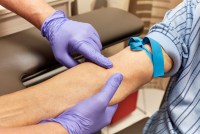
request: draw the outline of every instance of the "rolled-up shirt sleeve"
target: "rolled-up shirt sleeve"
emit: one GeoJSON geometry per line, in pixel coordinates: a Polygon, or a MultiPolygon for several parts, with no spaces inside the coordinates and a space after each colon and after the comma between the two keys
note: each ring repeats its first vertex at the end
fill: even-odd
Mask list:
{"type": "Polygon", "coordinates": [[[196,4],[194,0],[185,0],[175,8],[167,12],[165,16],[163,21],[151,27],[147,36],[148,37],[153,39],[157,41],[171,58],[173,61],[173,66],[171,70],[164,75],[166,76],[172,76],[176,74],[182,66],[183,67],[184,67],[188,58],[189,53],[189,49],[188,45],[190,33],[192,28],[193,17],[193,13],[196,7],[197,3],[196,4]]]}

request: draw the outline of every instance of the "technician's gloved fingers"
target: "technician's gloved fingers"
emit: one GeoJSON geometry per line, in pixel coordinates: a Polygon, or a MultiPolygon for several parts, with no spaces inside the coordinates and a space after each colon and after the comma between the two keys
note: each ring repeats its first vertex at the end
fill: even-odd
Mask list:
{"type": "Polygon", "coordinates": [[[100,38],[97,32],[96,33],[96,29],[93,36],[93,39],[101,51],[102,49],[102,44],[100,40],[100,38]]]}
{"type": "Polygon", "coordinates": [[[102,45],[100,41],[99,36],[97,32],[93,26],[87,23],[84,23],[70,20],[66,18],[64,12],[57,10],[53,15],[46,19],[42,26],[41,31],[43,36],[45,36],[50,42],[56,58],[60,63],[68,67],[72,67],[78,64],[78,62],[72,59],[71,55],[74,53],[82,54],[84,57],[93,62],[105,68],[111,68],[112,64],[110,60],[103,56],[100,52],[102,49],[102,45]],[[69,55],[60,55],[63,54],[66,53],[69,55]],[[56,53],[60,53],[61,54],[56,54],[56,53]],[[64,52],[60,52],[64,50],[64,52]],[[59,49],[62,48],[62,50],[59,49]]]}
{"type": "Polygon", "coordinates": [[[105,68],[111,68],[113,65],[111,61],[107,58],[103,56],[100,52],[94,49],[91,45],[84,42],[82,42],[79,46],[77,50],[77,52],[81,54],[86,58],[100,66],[104,67],[105,68]]]}
{"type": "Polygon", "coordinates": [[[62,59],[59,60],[61,64],[69,68],[71,68],[79,64],[79,62],[73,59],[68,53],[65,53],[61,56],[63,56],[62,59]]]}
{"type": "Polygon", "coordinates": [[[92,44],[98,47],[98,51],[99,49],[101,52],[102,49],[102,45],[100,39],[98,38],[94,35],[91,37],[90,38],[94,43],[92,44]]]}
{"type": "MultiPolygon", "coordinates": [[[[91,45],[94,49],[100,53],[101,53],[101,49],[97,46],[99,45],[95,45],[97,44],[91,37],[87,42],[88,44],[92,44],[91,45]]],[[[88,62],[93,62],[89,59],[85,58],[85,61],[88,62]]]]}
{"type": "Polygon", "coordinates": [[[83,103],[87,104],[87,109],[88,107],[87,111],[89,109],[93,109],[93,112],[97,111],[96,112],[100,110],[101,111],[106,111],[107,108],[110,107],[108,110],[114,109],[117,108],[117,105],[113,105],[115,106],[113,107],[108,106],[110,101],[113,97],[121,83],[123,79],[123,78],[122,74],[118,73],[117,73],[113,75],[112,75],[106,83],[102,90],[100,92],[93,96],[77,104],[76,107],[71,108],[70,110],[73,110],[78,108],[81,111],[79,108],[83,108],[81,107],[85,104],[83,103]],[[97,109],[96,106],[98,103],[99,107],[97,109]]]}
{"type": "Polygon", "coordinates": [[[96,41],[94,41],[98,39],[94,39],[97,37],[91,38],[93,37],[89,37],[89,39],[83,42],[87,43],[85,44],[90,44],[90,46],[94,48],[96,51],[101,52],[101,50],[99,46],[98,46],[96,41]]]}
{"type": "Polygon", "coordinates": [[[116,105],[110,106],[107,107],[105,112],[106,116],[105,116],[108,122],[108,125],[110,123],[118,107],[118,104],[114,104],[116,105]]]}
{"type": "MultiPolygon", "coordinates": [[[[65,49],[61,48],[59,47],[61,46],[57,46],[56,48],[56,45],[54,49],[52,49],[56,59],[59,63],[69,68],[73,67],[79,64],[77,61],[72,58],[69,54],[65,52],[65,49]]],[[[53,45],[52,47],[54,47],[53,45]]]]}
{"type": "Polygon", "coordinates": [[[106,105],[108,105],[110,101],[113,97],[115,93],[119,87],[123,79],[123,75],[119,73],[115,73],[117,74],[112,75],[109,80],[108,80],[106,84],[102,90],[98,95],[99,95],[105,99],[106,103],[106,105]]]}

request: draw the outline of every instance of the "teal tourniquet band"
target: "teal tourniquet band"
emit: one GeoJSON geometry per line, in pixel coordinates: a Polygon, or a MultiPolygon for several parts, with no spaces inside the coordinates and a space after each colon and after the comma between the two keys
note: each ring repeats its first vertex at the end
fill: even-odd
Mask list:
{"type": "Polygon", "coordinates": [[[133,50],[139,51],[140,50],[144,50],[151,60],[153,65],[153,77],[159,77],[164,75],[164,60],[162,50],[160,44],[154,40],[150,38],[146,37],[142,40],[141,38],[137,37],[131,37],[129,41],[129,45],[132,51],[133,50]],[[144,45],[146,44],[149,43],[151,45],[152,53],[147,49],[146,49],[144,45]]]}

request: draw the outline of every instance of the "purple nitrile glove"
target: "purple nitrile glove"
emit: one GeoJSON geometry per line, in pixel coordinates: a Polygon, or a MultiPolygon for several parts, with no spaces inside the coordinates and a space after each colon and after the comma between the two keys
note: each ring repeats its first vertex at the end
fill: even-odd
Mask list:
{"type": "Polygon", "coordinates": [[[69,19],[65,17],[64,13],[62,11],[58,10],[53,15],[46,19],[41,28],[42,35],[48,39],[51,45],[54,55],[58,62],[59,62],[63,65],[69,68],[76,66],[78,62],[72,58],[72,54],[77,53],[82,55],[87,59],[105,68],[110,68],[113,66],[110,60],[102,55],[101,53],[102,47],[97,31],[89,24],[70,20],[69,19]]]}
{"type": "Polygon", "coordinates": [[[119,86],[123,78],[124,77],[120,74],[115,74],[109,79],[103,89],[98,93],[90,98],[87,99],[79,103],[75,106],[66,111],[55,118],[42,121],[41,123],[52,122],[56,122],[60,124],[71,134],[91,134],[96,132],[104,127],[110,123],[115,112],[116,112],[118,104],[109,107],[109,103],[119,86]]]}

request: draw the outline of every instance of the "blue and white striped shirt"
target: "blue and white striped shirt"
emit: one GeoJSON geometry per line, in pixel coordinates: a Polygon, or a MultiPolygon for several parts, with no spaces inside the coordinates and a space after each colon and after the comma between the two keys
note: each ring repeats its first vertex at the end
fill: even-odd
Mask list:
{"type": "Polygon", "coordinates": [[[200,134],[200,0],[185,0],[174,9],[167,12],[163,21],[153,26],[150,30],[147,36],[155,40],[160,43],[163,48],[173,60],[174,64],[170,72],[167,73],[166,76],[173,76],[164,99],[164,102],[159,111],[153,115],[146,125],[143,132],[145,134],[177,134],[181,133],[186,134],[200,134]]]}

